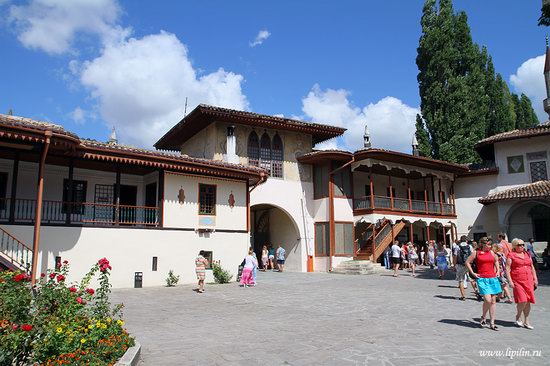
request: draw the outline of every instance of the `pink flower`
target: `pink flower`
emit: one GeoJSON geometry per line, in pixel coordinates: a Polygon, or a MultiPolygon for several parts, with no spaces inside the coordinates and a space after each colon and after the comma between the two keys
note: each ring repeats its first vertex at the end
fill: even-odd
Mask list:
{"type": "Polygon", "coordinates": [[[65,280],[65,276],[63,275],[58,275],[57,277],[57,281],[60,282],[65,280]]]}
{"type": "Polygon", "coordinates": [[[83,301],[82,297],[77,297],[76,299],[77,303],[82,304],[83,304],[84,300],[83,301]]]}
{"type": "Polygon", "coordinates": [[[69,290],[72,294],[73,293],[77,292],[77,288],[73,286],[69,288],[69,290]]]}
{"type": "Polygon", "coordinates": [[[64,260],[63,263],[65,265],[67,265],[69,263],[68,260],[64,260]]]}
{"type": "Polygon", "coordinates": [[[50,280],[51,279],[55,278],[56,274],[54,273],[50,273],[49,276],[50,280]]]}
{"type": "Polygon", "coordinates": [[[21,327],[21,328],[23,331],[27,331],[27,332],[31,330],[32,330],[33,326],[29,324],[23,324],[21,327]]]}
{"type": "Polygon", "coordinates": [[[88,294],[93,295],[95,293],[94,289],[90,288],[87,288],[86,291],[88,294]]]}
{"type": "Polygon", "coordinates": [[[12,330],[15,331],[18,329],[18,325],[15,323],[13,323],[12,326],[12,330]]]}

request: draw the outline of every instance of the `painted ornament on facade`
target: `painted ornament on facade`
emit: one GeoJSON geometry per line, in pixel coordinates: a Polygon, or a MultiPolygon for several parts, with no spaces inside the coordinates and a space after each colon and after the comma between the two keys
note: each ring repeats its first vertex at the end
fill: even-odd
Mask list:
{"type": "Polygon", "coordinates": [[[179,190],[178,196],[178,200],[180,204],[183,204],[185,201],[185,193],[183,189],[183,187],[182,186],[179,190]]]}
{"type": "Polygon", "coordinates": [[[231,209],[234,207],[235,203],[235,201],[234,196],[232,190],[229,196],[228,202],[231,209]]]}

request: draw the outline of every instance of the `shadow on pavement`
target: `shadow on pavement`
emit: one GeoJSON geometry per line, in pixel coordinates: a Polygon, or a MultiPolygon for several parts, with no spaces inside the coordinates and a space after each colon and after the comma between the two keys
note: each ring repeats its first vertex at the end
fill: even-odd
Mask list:
{"type": "Polygon", "coordinates": [[[438,322],[442,323],[454,325],[471,328],[480,328],[480,327],[479,323],[474,321],[461,319],[442,319],[438,322]]]}

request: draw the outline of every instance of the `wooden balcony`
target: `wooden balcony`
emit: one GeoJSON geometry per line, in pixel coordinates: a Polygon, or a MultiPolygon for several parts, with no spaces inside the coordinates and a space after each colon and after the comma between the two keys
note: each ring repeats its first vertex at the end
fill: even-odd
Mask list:
{"type": "MultiPolygon", "coordinates": [[[[155,227],[159,226],[159,207],[153,207],[121,205],[85,202],[81,203],[43,200],[41,224],[64,225],[114,226],[124,226],[155,227]]],[[[6,198],[0,200],[0,223],[27,224],[34,224],[36,205],[36,200],[28,199],[14,199],[6,198]]]]}
{"type": "Polygon", "coordinates": [[[438,202],[415,200],[411,200],[403,198],[380,196],[366,196],[359,198],[354,198],[353,203],[354,215],[358,215],[374,213],[394,213],[424,216],[433,216],[456,217],[455,208],[453,204],[438,202]]]}

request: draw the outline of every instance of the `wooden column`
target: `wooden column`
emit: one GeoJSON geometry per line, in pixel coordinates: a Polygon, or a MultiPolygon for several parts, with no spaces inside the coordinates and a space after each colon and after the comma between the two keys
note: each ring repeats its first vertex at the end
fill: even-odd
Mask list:
{"type": "Polygon", "coordinates": [[[371,209],[372,209],[376,208],[374,206],[375,202],[374,197],[373,178],[372,171],[372,167],[369,167],[369,173],[370,183],[369,181],[370,187],[370,197],[371,209]]]}
{"type": "Polygon", "coordinates": [[[455,201],[454,186],[454,181],[452,181],[451,184],[451,204],[453,205],[452,208],[453,215],[456,215],[455,201]]]}
{"type": "Polygon", "coordinates": [[[115,208],[115,225],[118,226],[120,221],[120,194],[121,172],[121,167],[118,163],[116,167],[116,171],[115,194],[114,200],[115,208]]]}
{"type": "Polygon", "coordinates": [[[407,189],[408,191],[409,211],[413,212],[412,211],[412,204],[411,193],[410,184],[410,180],[411,179],[407,178],[407,189]]]}
{"type": "Polygon", "coordinates": [[[435,193],[434,181],[434,177],[432,175],[431,178],[431,184],[432,198],[435,203],[436,198],[435,193]]]}
{"type": "Polygon", "coordinates": [[[439,187],[439,196],[440,210],[440,214],[443,214],[443,210],[442,193],[442,189],[441,178],[438,179],[439,187]]]}
{"type": "Polygon", "coordinates": [[[160,169],[158,171],[158,192],[157,196],[158,218],[158,226],[163,227],[163,219],[164,197],[164,170],[160,169]]]}
{"type": "Polygon", "coordinates": [[[12,176],[11,191],[9,209],[9,223],[12,224],[15,222],[16,198],[17,196],[18,167],[19,169],[19,152],[16,152],[15,155],[12,172],[12,176]]]}
{"type": "Polygon", "coordinates": [[[443,240],[444,246],[446,246],[446,228],[443,224],[442,226],[442,230],[443,240]]]}
{"type": "Polygon", "coordinates": [[[429,243],[431,239],[430,238],[430,227],[429,223],[426,227],[426,232],[427,240],[429,243]]]}
{"type": "Polygon", "coordinates": [[[39,246],[42,208],[42,204],[44,183],[44,172],[46,157],[49,149],[52,132],[50,131],[45,131],[45,136],[44,147],[43,145],[39,166],[37,188],[36,205],[34,222],[33,245],[33,249],[31,273],[31,284],[35,286],[38,272],[37,264],[38,266],[39,246]]]}
{"type": "Polygon", "coordinates": [[[425,212],[428,213],[428,193],[426,185],[425,177],[423,177],[424,188],[424,192],[425,208],[425,212]]]}
{"type": "Polygon", "coordinates": [[[250,199],[249,182],[250,181],[246,180],[246,229],[249,234],[250,234],[250,199]]]}
{"type": "Polygon", "coordinates": [[[412,221],[409,226],[409,241],[412,243],[414,243],[414,235],[413,237],[414,233],[413,224],[412,221]]]}
{"type": "Polygon", "coordinates": [[[329,251],[330,251],[329,255],[331,259],[330,260],[330,270],[332,270],[332,257],[334,253],[335,249],[335,231],[334,208],[334,186],[333,182],[334,180],[334,176],[332,172],[329,175],[329,238],[330,246],[329,251]]]}
{"type": "Polygon", "coordinates": [[[73,180],[74,166],[74,162],[72,158],[69,161],[68,183],[68,187],[67,201],[69,202],[64,202],[61,204],[65,206],[66,213],[65,222],[68,226],[71,222],[71,215],[73,211],[73,205],[74,201],[73,192],[73,180]]]}
{"type": "Polygon", "coordinates": [[[390,207],[393,211],[394,205],[393,196],[393,192],[391,179],[391,175],[388,175],[389,182],[389,186],[390,202],[390,207]]]}

